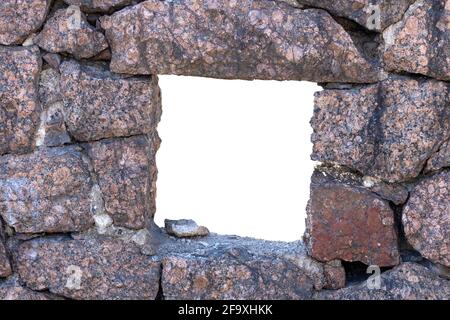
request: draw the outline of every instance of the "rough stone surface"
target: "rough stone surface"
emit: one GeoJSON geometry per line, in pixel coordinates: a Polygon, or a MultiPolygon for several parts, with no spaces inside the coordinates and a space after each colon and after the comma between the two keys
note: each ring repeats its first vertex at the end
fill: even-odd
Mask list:
{"type": "Polygon", "coordinates": [[[152,218],[155,211],[156,169],[154,157],[159,144],[159,138],[151,136],[136,136],[131,138],[117,139],[111,139],[85,144],[89,156],[101,190],[107,213],[111,215],[115,225],[135,229],[144,228],[148,219],[152,218]]]}
{"type": "Polygon", "coordinates": [[[115,137],[137,135],[151,132],[159,122],[161,111],[160,91],[158,85],[158,80],[156,76],[148,77],[128,77],[114,74],[110,72],[101,64],[90,65],[81,65],[74,61],[70,61],[61,64],[61,87],[66,113],[66,123],[71,134],[77,141],[89,141],[115,137]]]}
{"type": "Polygon", "coordinates": [[[50,68],[41,72],[39,86],[40,101],[42,106],[43,111],[41,115],[41,121],[36,140],[36,146],[59,146],[71,142],[71,139],[69,135],[65,124],[63,100],[60,88],[60,75],[57,70],[50,68]]]}
{"type": "Polygon", "coordinates": [[[72,5],[79,6],[83,12],[87,12],[92,13],[96,12],[101,13],[107,13],[115,9],[125,6],[129,5],[134,1],[132,0],[76,0],[64,0],[65,3],[72,5]]]}
{"type": "Polygon", "coordinates": [[[305,238],[308,250],[312,257],[320,261],[331,261],[337,259],[348,261],[359,261],[368,265],[391,266],[399,263],[399,257],[397,235],[395,227],[394,214],[388,203],[365,189],[345,184],[324,172],[316,170],[312,176],[310,200],[308,204],[305,238]]]}
{"type": "Polygon", "coordinates": [[[150,0],[100,19],[112,50],[111,71],[132,74],[171,74],[225,78],[288,80],[307,80],[319,82],[375,82],[378,78],[377,72],[372,64],[368,62],[358,50],[350,37],[339,24],[334,21],[329,14],[322,10],[301,10],[280,2],[264,0],[223,1],[187,0],[164,1],[150,0]]]}
{"type": "Polygon", "coordinates": [[[0,278],[3,277],[8,277],[12,272],[10,263],[9,259],[7,255],[6,249],[3,242],[5,239],[3,229],[2,221],[0,218],[0,278]]]}
{"type": "Polygon", "coordinates": [[[426,166],[426,170],[427,172],[432,171],[436,171],[446,167],[450,167],[450,140],[447,140],[447,141],[443,143],[439,150],[429,159],[426,166]]]}
{"type": "Polygon", "coordinates": [[[33,41],[40,47],[48,52],[57,53],[67,53],[72,55],[77,59],[93,57],[102,51],[109,47],[104,35],[89,24],[84,15],[77,6],[71,6],[66,9],[57,10],[53,15],[46,23],[42,31],[36,37],[33,41]]]}
{"type": "Polygon", "coordinates": [[[162,286],[165,299],[303,299],[310,299],[315,288],[319,290],[325,286],[332,286],[335,279],[329,279],[331,283],[327,283],[324,274],[323,265],[308,257],[301,242],[284,243],[226,236],[211,235],[199,240],[190,240],[180,244],[180,240],[166,242],[161,245],[158,253],[162,258],[163,267],[162,276],[162,286]]]}
{"type": "Polygon", "coordinates": [[[0,239],[0,278],[3,277],[7,277],[12,274],[10,273],[12,272],[10,263],[8,258],[6,254],[6,250],[3,243],[1,237],[0,239]]]}
{"type": "Polygon", "coordinates": [[[9,45],[20,44],[31,34],[40,28],[45,20],[51,1],[52,0],[2,0],[0,3],[0,45],[9,45]]]}
{"type": "Polygon", "coordinates": [[[314,115],[312,121],[314,132],[312,138],[314,144],[312,160],[337,163],[359,171],[365,175],[377,177],[389,182],[397,182],[409,180],[419,175],[427,161],[448,136],[450,128],[449,87],[448,83],[423,79],[412,79],[404,77],[392,77],[379,84],[346,90],[326,90],[316,93],[314,115]]]}
{"type": "Polygon", "coordinates": [[[401,184],[389,183],[385,182],[380,179],[369,176],[364,176],[352,171],[345,167],[336,165],[320,165],[315,167],[327,175],[347,185],[365,189],[374,193],[384,199],[392,202],[397,205],[401,205],[405,203],[409,196],[408,188],[401,184]]]}
{"type": "Polygon", "coordinates": [[[450,267],[450,171],[447,170],[423,180],[413,189],[409,200],[405,206],[402,219],[406,236],[409,243],[426,258],[434,262],[450,267]]]}
{"type": "Polygon", "coordinates": [[[381,287],[378,289],[369,289],[366,282],[356,286],[352,286],[335,291],[323,291],[315,295],[315,298],[321,300],[450,300],[450,281],[441,278],[425,267],[414,263],[405,263],[395,268],[386,272],[381,275],[381,287]]]}
{"type": "Polygon", "coordinates": [[[15,156],[7,155],[0,158],[0,213],[6,224],[15,229],[17,233],[64,232],[79,231],[89,228],[93,223],[90,211],[90,202],[91,180],[87,165],[83,162],[81,153],[74,147],[42,149],[31,154],[15,156]]]}
{"type": "Polygon", "coordinates": [[[180,238],[187,237],[191,237],[206,236],[209,234],[209,230],[203,226],[198,226],[196,222],[192,220],[183,219],[181,220],[173,220],[165,219],[165,229],[168,234],[173,235],[180,238]]]}
{"type": "Polygon", "coordinates": [[[370,30],[379,31],[383,30],[390,25],[400,20],[407,9],[415,0],[361,0],[297,0],[298,3],[325,9],[334,15],[344,17],[352,20],[370,30]]]}
{"type": "Polygon", "coordinates": [[[34,137],[39,122],[40,108],[38,96],[38,82],[41,65],[41,61],[39,57],[39,50],[35,47],[6,47],[0,46],[0,154],[11,153],[21,153],[31,151],[33,145],[34,137]]]}
{"type": "Polygon", "coordinates": [[[326,281],[325,289],[331,289],[335,290],[337,289],[344,288],[346,283],[346,275],[345,270],[340,260],[334,260],[329,262],[324,265],[324,274],[326,281]]]}
{"type": "Polygon", "coordinates": [[[110,238],[88,238],[79,240],[62,239],[58,240],[48,239],[37,239],[25,242],[20,247],[17,258],[19,275],[28,287],[34,290],[48,290],[55,294],[74,299],[87,299],[91,300],[102,299],[110,300],[115,299],[155,299],[159,288],[160,268],[160,262],[152,260],[148,257],[140,254],[139,249],[133,244],[110,238]]]}
{"type": "Polygon", "coordinates": [[[403,71],[425,75],[439,79],[446,80],[450,80],[450,26],[449,22],[450,16],[450,0],[419,0],[414,3],[406,13],[403,19],[386,30],[383,35],[385,40],[384,59],[387,70],[399,72],[403,71]]]}
{"type": "Polygon", "coordinates": [[[55,298],[46,293],[42,293],[33,291],[21,285],[19,281],[16,277],[12,277],[5,280],[0,280],[0,300],[54,300],[55,298]]]}

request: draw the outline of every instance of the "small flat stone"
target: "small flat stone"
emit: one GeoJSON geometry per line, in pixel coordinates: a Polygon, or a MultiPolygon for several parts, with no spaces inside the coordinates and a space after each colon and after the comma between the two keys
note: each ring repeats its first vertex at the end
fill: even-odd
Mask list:
{"type": "Polygon", "coordinates": [[[179,220],[173,220],[165,219],[165,228],[168,234],[181,238],[188,237],[201,237],[209,235],[209,230],[203,226],[198,226],[196,222],[192,220],[183,219],[179,220]]]}

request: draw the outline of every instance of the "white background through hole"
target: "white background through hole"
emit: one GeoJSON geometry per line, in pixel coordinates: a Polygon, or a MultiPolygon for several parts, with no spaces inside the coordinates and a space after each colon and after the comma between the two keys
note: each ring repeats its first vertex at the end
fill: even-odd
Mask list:
{"type": "Polygon", "coordinates": [[[158,180],[156,223],[162,227],[165,218],[172,219],[189,218],[217,233],[256,237],[271,240],[291,241],[300,239],[304,231],[305,210],[309,196],[309,183],[314,164],[310,159],[311,148],[310,137],[312,130],[309,123],[313,112],[313,94],[320,89],[315,83],[297,82],[222,80],[190,77],[160,76],[162,92],[163,115],[158,130],[163,142],[157,154],[158,180]]]}

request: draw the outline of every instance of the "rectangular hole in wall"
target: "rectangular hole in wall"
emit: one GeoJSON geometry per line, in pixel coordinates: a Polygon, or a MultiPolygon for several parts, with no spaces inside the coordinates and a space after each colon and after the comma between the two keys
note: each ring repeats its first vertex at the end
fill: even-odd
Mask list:
{"type": "Polygon", "coordinates": [[[157,211],[155,217],[156,224],[163,225],[165,219],[192,219],[208,228],[212,232],[276,240],[291,241],[301,239],[304,231],[304,222],[309,194],[309,183],[314,164],[310,159],[312,146],[310,140],[312,130],[309,123],[313,112],[313,94],[320,89],[315,83],[297,82],[222,80],[190,77],[160,76],[160,84],[162,91],[163,114],[158,130],[163,142],[157,154],[158,176],[157,189],[157,211]]]}

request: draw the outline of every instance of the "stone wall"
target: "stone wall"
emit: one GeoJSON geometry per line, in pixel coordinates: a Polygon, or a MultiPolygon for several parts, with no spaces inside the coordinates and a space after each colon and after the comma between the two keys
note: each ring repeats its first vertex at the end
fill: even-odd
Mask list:
{"type": "Polygon", "coordinates": [[[0,299],[450,299],[450,142],[450,0],[333,0],[147,0],[58,0],[0,1],[0,299]],[[154,159],[160,143],[156,129],[161,113],[161,97],[157,74],[170,74],[235,79],[307,80],[320,83],[324,90],[316,94],[312,124],[313,159],[320,162],[312,177],[306,229],[304,241],[285,243],[216,235],[190,221],[168,221],[165,229],[154,225],[157,168],[154,159]],[[379,278],[367,278],[366,267],[382,272],[379,278]]]}

